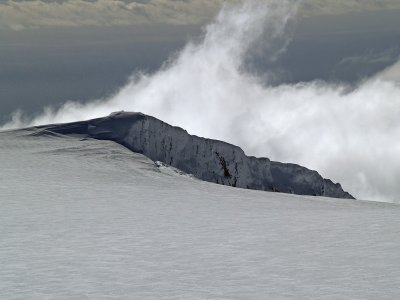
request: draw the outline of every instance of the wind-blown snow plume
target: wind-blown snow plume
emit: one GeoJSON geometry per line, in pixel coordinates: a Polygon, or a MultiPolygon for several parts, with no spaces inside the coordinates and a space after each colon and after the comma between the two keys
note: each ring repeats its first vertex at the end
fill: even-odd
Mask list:
{"type": "Polygon", "coordinates": [[[287,22],[294,16],[296,8],[291,1],[264,1],[250,0],[240,5],[232,6],[226,5],[219,14],[214,23],[205,28],[203,39],[197,43],[190,43],[174,58],[167,62],[161,70],[152,75],[136,74],[124,88],[108,99],[96,101],[85,105],[72,102],[67,103],[58,111],[47,108],[42,115],[29,123],[36,124],[73,121],[103,116],[117,110],[138,111],[155,116],[171,124],[181,126],[193,134],[225,140],[241,146],[249,154],[265,156],[275,160],[298,163],[317,170],[324,176],[342,183],[343,187],[358,198],[385,201],[396,201],[400,191],[397,181],[400,175],[400,87],[394,83],[376,78],[367,80],[352,91],[348,91],[347,87],[319,82],[313,82],[290,85],[271,86],[266,82],[246,71],[244,64],[256,46],[262,45],[266,59],[274,59],[287,44],[285,29],[287,22]]]}

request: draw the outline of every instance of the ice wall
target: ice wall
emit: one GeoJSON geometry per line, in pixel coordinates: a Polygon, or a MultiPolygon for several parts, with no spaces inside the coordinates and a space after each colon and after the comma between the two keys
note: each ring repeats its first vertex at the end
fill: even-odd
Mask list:
{"type": "Polygon", "coordinates": [[[235,187],[278,192],[352,199],[353,197],[342,189],[341,185],[323,177],[317,172],[295,164],[289,164],[272,161],[267,158],[259,158],[247,156],[241,148],[221,141],[203,138],[190,134],[182,128],[172,126],[153,117],[139,113],[118,112],[106,117],[80,122],[46,126],[40,127],[45,131],[49,131],[64,134],[82,134],[92,138],[110,140],[120,143],[135,152],[142,153],[154,161],[160,161],[177,168],[202,180],[235,187]]]}

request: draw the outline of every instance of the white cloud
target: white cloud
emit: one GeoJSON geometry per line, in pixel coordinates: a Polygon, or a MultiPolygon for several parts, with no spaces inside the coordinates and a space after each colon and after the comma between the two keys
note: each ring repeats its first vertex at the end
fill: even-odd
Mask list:
{"type": "Polygon", "coordinates": [[[387,68],[378,74],[377,73],[376,78],[378,78],[382,80],[391,81],[400,83],[400,61],[397,62],[397,63],[387,68]]]}

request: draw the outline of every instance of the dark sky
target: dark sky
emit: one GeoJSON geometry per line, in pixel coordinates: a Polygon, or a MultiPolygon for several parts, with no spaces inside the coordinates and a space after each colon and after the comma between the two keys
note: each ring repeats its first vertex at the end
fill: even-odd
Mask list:
{"type": "MultiPolygon", "coordinates": [[[[68,100],[85,101],[105,97],[124,85],[132,73],[139,70],[153,72],[159,68],[166,59],[178,51],[188,40],[197,38],[201,33],[202,21],[197,24],[131,24],[120,26],[36,26],[16,30],[3,28],[0,33],[0,123],[4,123],[17,108],[29,114],[39,113],[46,105],[59,105],[68,100]]],[[[272,71],[278,75],[274,83],[308,81],[318,79],[329,81],[354,83],[391,65],[398,60],[400,52],[400,10],[383,10],[368,12],[354,12],[302,18],[293,26],[293,39],[286,51],[273,64],[263,57],[262,53],[249,61],[251,66],[250,70],[261,74],[272,71]]]]}
{"type": "Polygon", "coordinates": [[[189,36],[196,36],[199,32],[199,28],[191,25],[181,26],[171,26],[165,27],[139,27],[94,28],[40,29],[33,29],[15,32],[0,32],[0,40],[7,42],[0,44],[0,97],[1,113],[0,120],[5,121],[14,110],[21,109],[30,114],[41,111],[44,106],[50,104],[54,105],[61,104],[68,100],[86,101],[106,96],[115,91],[124,84],[132,73],[139,70],[149,72],[158,69],[167,58],[184,45],[189,36]]]}

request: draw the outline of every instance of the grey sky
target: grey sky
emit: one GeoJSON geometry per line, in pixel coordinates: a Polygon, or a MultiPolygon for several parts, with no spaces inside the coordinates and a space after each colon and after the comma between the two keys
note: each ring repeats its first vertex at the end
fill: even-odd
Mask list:
{"type": "Polygon", "coordinates": [[[79,30],[67,28],[54,30],[50,29],[18,31],[11,34],[0,31],[0,40],[7,42],[0,44],[0,122],[8,118],[10,113],[18,108],[30,113],[40,112],[44,106],[49,104],[58,105],[68,100],[87,101],[103,97],[112,93],[125,84],[131,74],[135,71],[153,71],[160,67],[167,58],[184,45],[188,36],[199,34],[199,28],[192,26],[171,26],[165,27],[158,26],[105,28],[83,28],[79,30]]]}
{"type": "MultiPolygon", "coordinates": [[[[197,38],[201,33],[201,26],[210,20],[217,13],[222,1],[218,0],[114,0],[69,0],[47,1],[27,0],[23,1],[9,0],[0,0],[0,123],[4,122],[14,110],[21,109],[30,114],[37,113],[46,105],[58,105],[68,100],[85,101],[107,96],[122,86],[133,72],[140,70],[151,72],[157,70],[168,57],[181,48],[188,40],[197,38]]],[[[260,54],[253,58],[251,70],[261,74],[267,70],[277,74],[276,83],[305,81],[317,79],[354,82],[385,68],[397,61],[400,53],[400,0],[371,1],[347,1],[307,0],[301,5],[298,21],[293,30],[293,39],[285,52],[273,64],[260,54]]]]}

